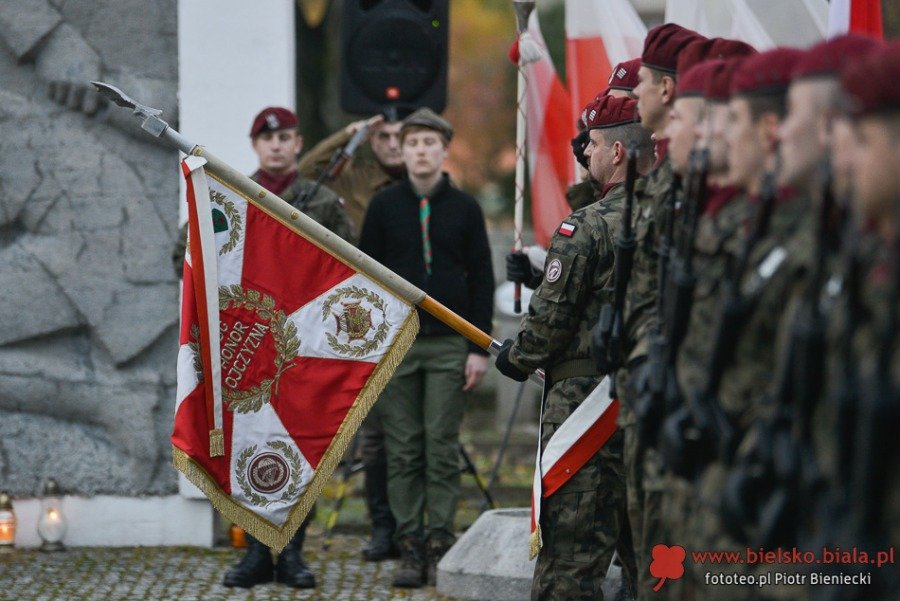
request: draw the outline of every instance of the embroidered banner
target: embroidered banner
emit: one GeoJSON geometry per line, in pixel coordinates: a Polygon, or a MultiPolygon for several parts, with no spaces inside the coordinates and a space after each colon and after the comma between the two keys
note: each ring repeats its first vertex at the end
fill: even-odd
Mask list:
{"type": "Polygon", "coordinates": [[[175,421],[172,438],[174,465],[208,496],[218,511],[270,547],[282,549],[302,522],[343,455],[353,435],[419,331],[415,308],[283,222],[252,199],[204,169],[205,158],[189,157],[181,164],[187,181],[189,212],[189,244],[185,260],[175,421]]]}

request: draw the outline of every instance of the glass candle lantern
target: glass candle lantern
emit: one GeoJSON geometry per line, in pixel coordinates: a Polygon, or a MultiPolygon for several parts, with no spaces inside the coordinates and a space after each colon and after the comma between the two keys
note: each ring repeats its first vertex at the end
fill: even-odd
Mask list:
{"type": "Polygon", "coordinates": [[[51,479],[45,484],[44,495],[41,501],[41,514],[38,521],[37,531],[43,543],[40,548],[41,551],[52,552],[65,550],[62,540],[66,533],[67,523],[61,509],[61,496],[59,488],[55,480],[51,479]]]}
{"type": "Polygon", "coordinates": [[[10,552],[14,546],[17,521],[10,496],[5,492],[0,492],[0,552],[10,552]]]}

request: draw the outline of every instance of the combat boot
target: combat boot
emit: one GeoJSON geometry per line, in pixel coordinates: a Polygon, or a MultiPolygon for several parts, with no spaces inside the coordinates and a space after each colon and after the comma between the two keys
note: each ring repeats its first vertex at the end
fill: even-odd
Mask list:
{"type": "Polygon", "coordinates": [[[304,523],[279,555],[276,566],[276,581],[294,588],[308,589],[316,587],[315,578],[302,556],[302,549],[308,522],[304,523]]]}
{"type": "Polygon", "coordinates": [[[367,561],[379,561],[400,556],[400,551],[393,539],[396,527],[396,522],[388,504],[387,489],[387,467],[386,463],[381,462],[365,466],[365,478],[366,500],[373,528],[371,539],[367,547],[362,550],[363,558],[367,561]]]}
{"type": "Polygon", "coordinates": [[[272,582],[274,573],[274,565],[269,548],[251,536],[247,535],[248,548],[240,562],[227,571],[223,580],[223,585],[227,587],[234,587],[249,588],[257,584],[272,582]]]}
{"type": "Polygon", "coordinates": [[[405,588],[421,588],[425,582],[426,562],[423,541],[416,537],[410,536],[402,539],[399,543],[401,554],[401,560],[394,577],[393,586],[405,588]]]}
{"type": "Polygon", "coordinates": [[[428,585],[433,586],[436,584],[436,577],[437,565],[450,548],[454,545],[455,539],[452,535],[431,535],[426,542],[427,580],[428,585]]]}

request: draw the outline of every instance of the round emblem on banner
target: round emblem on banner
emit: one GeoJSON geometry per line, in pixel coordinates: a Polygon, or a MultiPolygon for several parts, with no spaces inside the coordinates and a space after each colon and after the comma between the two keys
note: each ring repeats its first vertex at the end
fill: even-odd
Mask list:
{"type": "Polygon", "coordinates": [[[379,349],[385,342],[391,327],[387,320],[387,307],[384,299],[373,291],[353,285],[336,289],[323,303],[322,322],[332,324],[333,332],[325,331],[326,340],[333,351],[340,355],[350,357],[363,357],[379,349]]]}
{"type": "Polygon", "coordinates": [[[290,471],[288,464],[280,455],[270,452],[265,452],[254,458],[250,463],[248,470],[249,482],[254,489],[260,492],[268,494],[280,490],[288,482],[290,471]]]}
{"type": "Polygon", "coordinates": [[[546,271],[546,280],[551,283],[556,282],[561,277],[563,269],[561,261],[558,259],[552,259],[548,265],[546,271]]]}

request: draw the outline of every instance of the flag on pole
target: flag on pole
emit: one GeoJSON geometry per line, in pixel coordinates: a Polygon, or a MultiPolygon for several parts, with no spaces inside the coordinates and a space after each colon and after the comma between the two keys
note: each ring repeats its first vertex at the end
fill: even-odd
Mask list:
{"type": "Polygon", "coordinates": [[[296,210],[286,218],[272,212],[205,166],[207,159],[191,155],[181,165],[188,186],[189,240],[185,261],[174,432],[172,436],[174,465],[208,496],[216,509],[268,546],[281,550],[302,522],[343,455],[359,425],[415,338],[419,322],[413,306],[330,252],[325,246],[287,224],[300,216],[296,210]]]}
{"type": "Polygon", "coordinates": [[[881,0],[831,0],[829,7],[827,36],[831,38],[847,33],[855,33],[868,35],[879,39],[883,39],[883,28],[881,8],[881,0]]]}
{"type": "Polygon", "coordinates": [[[641,56],[647,29],[631,2],[627,0],[566,0],[565,9],[566,53],[566,73],[572,114],[578,115],[584,106],[606,87],[613,65],[641,56]]]}
{"type": "Polygon", "coordinates": [[[605,444],[616,431],[619,406],[619,400],[610,398],[610,379],[606,376],[567,419],[560,425],[541,452],[539,443],[533,480],[531,516],[530,558],[536,557],[542,546],[542,537],[540,522],[542,499],[551,496],[584,466],[605,444]]]}
{"type": "MultiPolygon", "coordinates": [[[[527,30],[532,41],[539,46],[542,53],[538,60],[523,65],[527,82],[526,97],[526,112],[527,150],[534,235],[538,244],[547,248],[554,232],[561,222],[571,211],[565,196],[568,186],[575,182],[575,170],[571,152],[570,140],[574,131],[574,120],[568,92],[557,75],[541,32],[536,10],[530,16],[527,30]]],[[[519,60],[518,44],[511,53],[517,64],[519,60]]]]}

